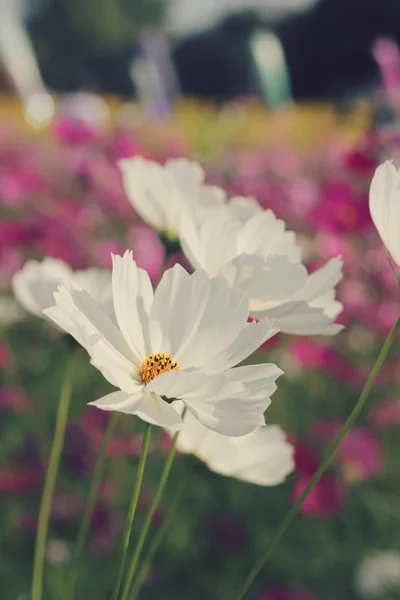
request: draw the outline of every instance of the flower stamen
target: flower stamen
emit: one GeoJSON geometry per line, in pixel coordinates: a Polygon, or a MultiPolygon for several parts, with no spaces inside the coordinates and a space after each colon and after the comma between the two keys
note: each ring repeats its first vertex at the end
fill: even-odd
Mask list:
{"type": "Polygon", "coordinates": [[[139,376],[145,385],[149,384],[154,379],[163,373],[180,369],[178,363],[173,361],[170,354],[157,353],[157,354],[148,355],[143,361],[139,370],[139,376]]]}

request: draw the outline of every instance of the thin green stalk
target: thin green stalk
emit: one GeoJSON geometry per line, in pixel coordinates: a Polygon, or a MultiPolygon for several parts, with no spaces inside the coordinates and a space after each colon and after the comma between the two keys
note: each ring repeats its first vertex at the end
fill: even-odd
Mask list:
{"type": "Polygon", "coordinates": [[[156,490],[151,504],[146,515],[135,549],[129,569],[127,578],[122,596],[122,600],[128,600],[131,586],[144,544],[156,510],[159,504],[172,466],[176,451],[176,445],[179,431],[174,435],[164,466],[158,486],[156,490]]]}
{"type": "Polygon", "coordinates": [[[133,522],[139,497],[143,478],[147,455],[152,427],[150,424],[147,424],[142,443],[141,453],[139,459],[138,468],[132,497],[124,530],[122,545],[120,562],[117,579],[113,591],[112,600],[117,600],[121,585],[124,570],[126,562],[133,522]]]}
{"type": "Polygon", "coordinates": [[[54,489],[59,466],[62,449],[64,441],[72,390],[72,382],[75,364],[75,353],[68,363],[61,388],[54,435],[48,467],[45,480],[39,514],[37,534],[36,538],[31,595],[31,600],[41,600],[43,589],[43,577],[47,540],[48,527],[54,489]]]}
{"type": "Polygon", "coordinates": [[[113,412],[110,418],[105,431],[102,442],[93,473],[88,495],[80,528],[77,539],[76,547],[73,559],[71,573],[71,588],[68,597],[72,599],[74,596],[76,582],[77,570],[85,546],[95,504],[104,471],[109,443],[114,432],[116,424],[120,415],[118,412],[113,412]]]}
{"type": "Polygon", "coordinates": [[[163,543],[170,529],[171,524],[175,518],[178,506],[184,491],[185,483],[182,482],[176,494],[172,503],[169,508],[167,516],[155,535],[149,547],[137,576],[136,580],[132,588],[129,600],[136,600],[144,581],[149,566],[158,550],[163,543]]]}
{"type": "Polygon", "coordinates": [[[266,550],[256,562],[239,591],[234,600],[242,600],[269,557],[282,536],[297,514],[304,501],[318,482],[329,466],[343,440],[350,430],[356,420],[371,392],[377,377],[386,359],[396,337],[397,332],[400,325],[400,317],[399,317],[388,335],[356,404],[338,436],[336,440],[329,450],[325,458],[304,491],[282,521],[266,550]]]}

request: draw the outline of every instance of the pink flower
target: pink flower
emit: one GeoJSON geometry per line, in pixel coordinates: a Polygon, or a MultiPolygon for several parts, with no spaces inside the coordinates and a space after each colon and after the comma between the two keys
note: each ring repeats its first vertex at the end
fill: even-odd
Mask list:
{"type": "Polygon", "coordinates": [[[287,198],[287,202],[294,217],[303,218],[311,212],[317,205],[319,201],[319,192],[316,185],[312,180],[305,177],[300,177],[296,179],[288,181],[285,186],[285,191],[287,198]]]}
{"type": "MultiPolygon", "coordinates": [[[[341,511],[344,504],[344,490],[339,481],[330,473],[325,473],[302,504],[300,511],[303,515],[316,518],[326,518],[334,515],[341,511]]],[[[310,482],[312,477],[312,473],[297,473],[292,496],[294,503],[300,496],[310,482]]]]}
{"type": "Polygon", "coordinates": [[[6,208],[19,208],[31,200],[34,195],[39,193],[45,184],[45,179],[40,173],[25,167],[18,165],[0,175],[0,201],[6,208]]]}
{"type": "Polygon", "coordinates": [[[34,492],[41,488],[42,483],[36,472],[30,468],[26,469],[17,469],[11,471],[7,470],[0,471],[0,495],[19,494],[24,494],[34,492]]]}
{"type": "Polygon", "coordinates": [[[22,391],[5,388],[0,388],[0,410],[6,410],[18,413],[28,413],[33,411],[33,405],[30,398],[22,391]]]}
{"type": "Polygon", "coordinates": [[[288,351],[293,359],[297,362],[297,364],[303,368],[313,370],[318,370],[327,366],[329,361],[330,348],[326,346],[322,343],[313,341],[306,338],[303,339],[299,338],[293,342],[289,342],[288,351]]]}
{"type": "Polygon", "coordinates": [[[295,455],[294,455],[296,467],[296,472],[299,472],[309,474],[313,474],[317,469],[319,464],[319,460],[317,455],[313,448],[308,444],[298,440],[292,439],[291,440],[289,436],[289,440],[295,448],[295,455]]]}
{"type": "Polygon", "coordinates": [[[111,150],[112,154],[112,161],[114,162],[121,159],[133,157],[137,155],[143,156],[144,158],[147,156],[143,151],[140,145],[132,139],[132,136],[127,134],[123,131],[119,131],[116,135],[112,142],[111,150]]]}
{"type": "Polygon", "coordinates": [[[329,371],[332,377],[357,389],[364,380],[364,375],[363,371],[340,354],[338,350],[326,345],[322,342],[305,339],[298,339],[289,343],[288,350],[291,357],[303,368],[317,371],[320,370],[325,370],[329,371]]]}
{"type": "Polygon", "coordinates": [[[331,230],[343,231],[351,233],[365,228],[366,226],[371,227],[371,221],[369,213],[367,198],[351,187],[349,181],[338,179],[325,182],[321,192],[321,200],[311,217],[314,223],[319,227],[331,230]]]}
{"type": "Polygon", "coordinates": [[[377,134],[373,131],[368,131],[359,146],[345,153],[343,159],[343,167],[351,173],[368,181],[370,180],[378,164],[377,157],[378,143],[377,134]]]}
{"type": "MultiPolygon", "coordinates": [[[[379,475],[382,469],[382,457],[381,448],[378,440],[374,434],[368,427],[362,426],[354,426],[343,440],[336,454],[335,461],[339,465],[345,479],[348,484],[352,484],[369,480],[379,475]]],[[[314,435],[322,441],[328,443],[333,442],[339,434],[343,424],[335,422],[323,421],[316,421],[313,426],[314,435]]]]}
{"type": "Polygon", "coordinates": [[[148,272],[150,279],[154,282],[158,280],[161,274],[165,261],[165,249],[156,232],[150,227],[144,224],[139,224],[132,226],[129,232],[129,240],[128,245],[133,251],[134,258],[138,266],[144,269],[148,272]]]}
{"type": "Polygon", "coordinates": [[[85,144],[93,141],[97,139],[99,135],[95,128],[89,124],[79,119],[68,117],[63,117],[56,121],[53,126],[53,133],[57,139],[64,143],[73,144],[85,144]]]}
{"type": "MultiPolygon", "coordinates": [[[[370,422],[372,426],[382,430],[388,429],[392,427],[396,427],[400,425],[400,399],[393,399],[380,402],[373,406],[370,412],[370,422]]],[[[397,369],[398,365],[396,365],[397,369]]]]}
{"type": "MultiPolygon", "coordinates": [[[[318,518],[325,518],[335,514],[341,510],[344,502],[344,490],[333,474],[329,473],[325,473],[303,503],[299,511],[306,516],[318,518]]],[[[295,441],[291,440],[295,447],[295,461],[296,465],[294,486],[292,492],[292,499],[294,503],[297,500],[310,482],[319,465],[320,461],[314,450],[307,444],[300,441],[295,441]]]]}

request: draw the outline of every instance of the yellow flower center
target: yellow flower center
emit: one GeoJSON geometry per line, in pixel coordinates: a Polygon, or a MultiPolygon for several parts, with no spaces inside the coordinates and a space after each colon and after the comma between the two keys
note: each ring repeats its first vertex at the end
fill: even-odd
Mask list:
{"type": "Polygon", "coordinates": [[[174,362],[169,354],[158,353],[156,354],[148,355],[142,363],[139,372],[139,376],[144,384],[149,384],[150,382],[161,374],[170,371],[179,370],[180,368],[177,362],[174,362]]]}

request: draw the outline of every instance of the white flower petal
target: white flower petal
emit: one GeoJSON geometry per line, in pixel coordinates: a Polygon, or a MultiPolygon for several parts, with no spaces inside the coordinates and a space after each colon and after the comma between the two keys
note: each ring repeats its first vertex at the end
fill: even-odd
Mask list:
{"type": "Polygon", "coordinates": [[[169,404],[157,395],[153,393],[146,393],[139,406],[132,410],[125,411],[136,415],[147,422],[162,427],[180,429],[183,423],[180,413],[176,409],[173,404],[169,404]]]}
{"type": "Polygon", "coordinates": [[[196,322],[201,319],[208,302],[209,290],[209,280],[205,273],[199,272],[190,275],[178,264],[165,272],[156,290],[150,316],[150,330],[152,349],[154,353],[160,352],[169,353],[177,360],[179,350],[197,330],[196,322]]]}
{"type": "Polygon", "coordinates": [[[70,291],[61,285],[58,290],[54,293],[54,301],[56,305],[44,310],[42,313],[54,322],[73,337],[85,348],[96,342],[102,335],[92,323],[77,307],[70,291]]]}
{"type": "Polygon", "coordinates": [[[290,231],[285,231],[285,222],[277,218],[271,210],[267,210],[262,212],[253,214],[247,221],[243,223],[237,237],[237,246],[239,253],[258,253],[265,258],[273,255],[286,257],[292,262],[298,262],[300,259],[300,251],[297,245],[294,233],[290,231]]]}
{"type": "Polygon", "coordinates": [[[264,424],[264,412],[271,402],[266,394],[252,394],[251,384],[243,384],[239,378],[229,378],[223,374],[208,375],[202,372],[194,372],[174,371],[159,376],[148,385],[146,389],[168,398],[175,398],[183,401],[188,410],[202,423],[207,427],[224,435],[237,436],[246,435],[260,425],[264,424]]]}
{"type": "Polygon", "coordinates": [[[136,157],[129,159],[120,160],[118,164],[122,175],[124,189],[130,202],[137,212],[145,222],[159,230],[164,230],[168,229],[167,210],[175,210],[174,204],[176,203],[176,192],[171,174],[164,170],[162,166],[154,162],[145,160],[141,157],[136,157]]]}
{"type": "Polygon", "coordinates": [[[324,295],[319,297],[317,300],[310,302],[310,306],[317,308],[322,308],[325,314],[332,320],[333,320],[342,312],[343,308],[343,304],[335,299],[335,290],[331,290],[324,295]]]}
{"type": "Polygon", "coordinates": [[[238,364],[248,357],[266,341],[274,336],[280,330],[273,327],[273,321],[263,320],[257,323],[256,322],[248,323],[242,331],[232,343],[221,351],[219,355],[215,356],[203,362],[203,369],[208,372],[220,371],[229,369],[238,364]]]}
{"type": "Polygon", "coordinates": [[[137,372],[132,363],[123,355],[119,352],[103,337],[96,343],[88,348],[91,358],[91,363],[102,372],[103,376],[113,385],[119,388],[124,392],[128,394],[134,394],[139,388],[143,388],[143,384],[139,378],[137,372]]]}
{"type": "Polygon", "coordinates": [[[227,475],[232,475],[244,481],[260,485],[270,486],[274,486],[283,482],[289,474],[293,471],[295,466],[294,459],[294,448],[286,441],[286,437],[283,431],[280,427],[272,425],[258,428],[246,437],[235,438],[235,442],[239,458],[237,466],[227,475]]]}
{"type": "Polygon", "coordinates": [[[400,589],[400,553],[396,550],[379,550],[366,555],[356,571],[355,582],[355,586],[358,593],[362,596],[369,598],[383,598],[391,595],[391,589],[395,592],[400,589]]]}
{"type": "Polygon", "coordinates": [[[201,372],[174,371],[161,375],[151,382],[146,389],[167,397],[182,400],[190,412],[207,427],[227,435],[244,435],[257,427],[263,419],[263,410],[258,402],[255,411],[252,403],[235,397],[245,392],[244,388],[239,382],[231,382],[223,375],[208,375],[201,372]]]}
{"type": "Polygon", "coordinates": [[[141,399],[143,396],[143,391],[135,395],[125,393],[121,391],[115,391],[95,401],[89,402],[89,405],[92,405],[103,410],[112,411],[116,410],[124,413],[126,408],[139,404],[141,399]]]}
{"type": "Polygon", "coordinates": [[[72,276],[72,272],[69,266],[61,260],[57,260],[50,258],[46,258],[40,262],[33,260],[27,261],[23,268],[14,275],[12,283],[14,295],[20,303],[27,311],[39,316],[41,316],[43,310],[48,308],[54,304],[54,300],[53,295],[57,288],[61,284],[68,284],[72,276]]]}
{"type": "Polygon", "coordinates": [[[274,393],[277,388],[276,383],[277,377],[278,379],[284,372],[275,365],[271,363],[263,363],[258,365],[249,365],[241,366],[231,369],[227,373],[227,377],[232,381],[236,381],[242,383],[246,389],[247,395],[260,398],[270,397],[274,393]]]}
{"type": "Polygon", "coordinates": [[[69,293],[78,311],[78,315],[74,314],[73,316],[75,323],[80,324],[86,329],[93,339],[89,339],[89,345],[93,344],[98,341],[99,337],[104,336],[107,341],[122,355],[139,367],[140,362],[135,363],[136,358],[128,346],[122,333],[110,319],[104,310],[86,291],[71,289],[69,293]],[[88,323],[92,327],[93,335],[89,328],[88,323]]]}
{"type": "Polygon", "coordinates": [[[121,391],[114,392],[88,404],[101,409],[109,411],[117,411],[138,416],[138,417],[147,422],[161,427],[178,429],[182,426],[183,422],[179,413],[173,406],[167,403],[155,394],[147,393],[142,389],[133,394],[127,394],[121,391]]]}
{"type": "Polygon", "coordinates": [[[214,276],[219,274],[221,268],[238,254],[236,240],[242,225],[238,219],[232,218],[226,205],[213,210],[209,210],[206,217],[198,220],[193,213],[183,213],[181,217],[179,235],[182,249],[195,268],[204,268],[209,276],[214,276]]]}
{"type": "Polygon", "coordinates": [[[233,214],[244,223],[248,221],[250,217],[257,213],[263,212],[263,208],[261,206],[255,198],[250,196],[246,197],[240,196],[236,196],[229,199],[229,206],[232,213],[233,214]]]}
{"type": "Polygon", "coordinates": [[[192,453],[207,464],[210,470],[222,475],[231,476],[246,482],[266,486],[271,486],[280,484],[294,468],[294,449],[286,440],[286,436],[279,426],[261,426],[248,435],[239,437],[232,437],[221,435],[206,428],[191,414],[187,413],[184,418],[184,425],[178,437],[177,446],[181,452],[192,453]]]}
{"type": "MultiPolygon", "coordinates": [[[[192,308],[186,310],[193,313],[192,318],[192,330],[189,323],[186,337],[180,344],[175,356],[181,367],[195,367],[200,368],[207,364],[213,363],[213,358],[218,356],[233,343],[247,325],[248,315],[248,301],[245,295],[238,290],[232,290],[223,277],[216,277],[209,281],[202,272],[204,290],[199,290],[204,302],[198,311],[194,302],[192,308]]],[[[224,370],[217,362],[212,365],[212,371],[224,370]]],[[[192,277],[200,276],[198,271],[192,277]]]]}
{"type": "Polygon", "coordinates": [[[307,270],[302,264],[290,262],[286,257],[271,256],[266,260],[257,255],[248,255],[244,254],[237,257],[228,263],[222,268],[221,273],[233,287],[240,289],[246,294],[250,302],[250,312],[263,309],[271,308],[300,292],[307,283],[307,270]]]}
{"type": "Polygon", "coordinates": [[[371,183],[370,190],[369,204],[372,219],[384,244],[397,265],[400,266],[400,238],[399,234],[400,222],[400,173],[390,161],[386,161],[377,168],[371,183]]]}
{"type": "Polygon", "coordinates": [[[132,351],[139,366],[146,356],[151,353],[148,323],[148,314],[150,310],[153,295],[150,281],[146,272],[138,268],[132,257],[132,253],[128,250],[123,257],[113,255],[113,269],[112,280],[115,316],[121,331],[128,345],[132,351]]]}
{"type": "Polygon", "coordinates": [[[305,286],[292,300],[314,301],[332,291],[335,286],[339,283],[343,276],[342,270],[343,266],[343,262],[341,258],[331,258],[324,266],[308,276],[305,286]]]}
{"type": "Polygon", "coordinates": [[[256,318],[263,318],[267,315],[274,319],[274,323],[279,327],[280,331],[291,334],[300,335],[334,335],[343,329],[343,326],[332,322],[334,318],[325,312],[324,308],[313,307],[306,302],[290,302],[266,311],[254,311],[253,316],[256,318]]]}
{"type": "Polygon", "coordinates": [[[204,171],[200,165],[197,162],[191,161],[185,158],[174,158],[166,161],[165,166],[165,170],[169,172],[173,176],[174,180],[182,190],[186,191],[190,194],[195,194],[199,186],[203,183],[205,175],[204,171]]]}
{"type": "Polygon", "coordinates": [[[111,270],[94,267],[74,272],[72,278],[73,287],[80,287],[89,293],[91,297],[101,304],[108,316],[115,321],[112,290],[112,281],[111,270]]]}

